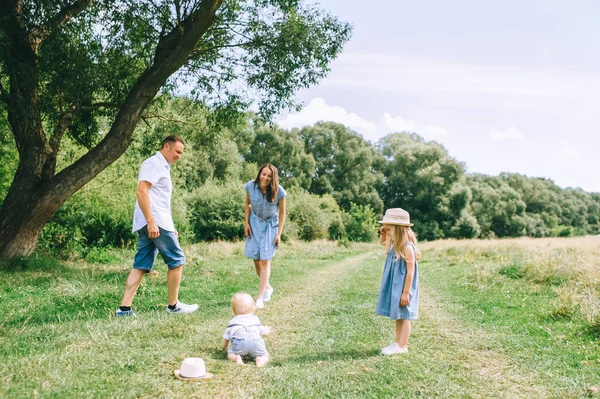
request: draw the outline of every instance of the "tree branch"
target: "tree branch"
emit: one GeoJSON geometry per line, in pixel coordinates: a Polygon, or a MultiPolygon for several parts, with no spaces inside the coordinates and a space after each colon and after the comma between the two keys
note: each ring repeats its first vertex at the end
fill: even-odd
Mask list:
{"type": "Polygon", "coordinates": [[[141,75],[122,105],[109,131],[100,142],[74,163],[55,175],[48,184],[70,187],[59,199],[64,200],[116,160],[125,152],[132,140],[133,132],[148,105],[170,76],[185,64],[191,52],[197,47],[205,33],[214,23],[215,15],[224,0],[204,0],[197,3],[198,7],[193,13],[183,20],[180,26],[174,28],[159,40],[152,65],[141,75]]]}
{"type": "Polygon", "coordinates": [[[48,20],[43,24],[32,29],[29,39],[33,49],[35,52],[37,48],[45,38],[49,36],[56,28],[64,24],[87,8],[92,4],[93,0],[78,0],[60,10],[58,14],[48,20]]]}
{"type": "Polygon", "coordinates": [[[48,179],[55,175],[56,164],[61,142],[64,134],[71,125],[73,119],[77,112],[84,110],[89,111],[96,110],[105,107],[119,108],[117,104],[100,102],[92,105],[78,106],[73,105],[61,115],[57,123],[49,140],[49,145],[52,151],[48,156],[42,170],[42,177],[48,179]]]}
{"type": "Polygon", "coordinates": [[[185,120],[181,120],[172,118],[170,118],[154,113],[148,112],[142,116],[142,118],[147,125],[150,126],[147,121],[149,119],[158,119],[162,121],[176,123],[184,125],[196,126],[198,124],[196,123],[185,120]]]}

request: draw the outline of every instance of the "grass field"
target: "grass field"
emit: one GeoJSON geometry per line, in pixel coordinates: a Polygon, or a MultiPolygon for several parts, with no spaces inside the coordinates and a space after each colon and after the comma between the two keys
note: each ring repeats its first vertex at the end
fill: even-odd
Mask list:
{"type": "Polygon", "coordinates": [[[188,316],[166,314],[166,268],[162,263],[145,279],[134,302],[137,318],[114,319],[133,253],[127,252],[100,253],[89,259],[99,262],[63,263],[42,259],[30,261],[20,272],[0,272],[0,339],[2,361],[0,365],[0,396],[12,398],[205,398],[218,397],[379,398],[396,397],[467,398],[568,398],[597,397],[600,384],[600,319],[599,288],[600,239],[595,238],[485,241],[443,241],[423,244],[420,268],[420,319],[414,323],[407,355],[392,357],[379,356],[379,348],[388,345],[394,337],[393,322],[373,314],[384,260],[379,245],[353,245],[346,249],[329,242],[285,244],[275,259],[272,278],[275,293],[265,309],[257,312],[263,323],[274,329],[266,342],[273,361],[265,368],[232,365],[220,349],[221,337],[231,315],[228,303],[233,292],[245,291],[255,295],[257,279],[242,251],[243,244],[215,243],[186,248],[188,259],[181,291],[181,300],[200,303],[200,311],[188,316]],[[188,356],[202,357],[214,378],[208,382],[181,382],[172,374],[188,356]]]}

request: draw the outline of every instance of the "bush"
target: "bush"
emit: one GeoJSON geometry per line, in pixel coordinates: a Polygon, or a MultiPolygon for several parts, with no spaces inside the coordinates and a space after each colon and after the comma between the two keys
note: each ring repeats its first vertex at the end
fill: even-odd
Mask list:
{"type": "Polygon", "coordinates": [[[479,236],[481,229],[478,223],[476,218],[470,213],[466,211],[462,211],[460,218],[456,222],[454,226],[450,230],[450,235],[455,238],[465,238],[470,239],[479,236]]]}
{"type": "Polygon", "coordinates": [[[551,232],[552,236],[559,237],[570,237],[574,235],[573,227],[569,226],[558,226],[554,228],[553,228],[551,232]]]}
{"type": "MultiPolygon", "coordinates": [[[[339,207],[331,195],[320,196],[301,191],[292,191],[289,194],[287,205],[287,212],[290,222],[297,227],[298,238],[308,241],[327,238],[330,236],[330,227],[332,223],[337,227],[338,231],[341,223],[341,215],[339,207]]],[[[336,233],[335,226],[331,232],[336,233]]]]}
{"type": "Polygon", "coordinates": [[[231,240],[237,240],[242,238],[244,234],[244,213],[245,193],[242,182],[231,182],[217,185],[213,180],[195,190],[189,197],[189,220],[196,241],[231,240]]]}
{"type": "MultiPolygon", "coordinates": [[[[56,212],[42,231],[39,242],[41,248],[62,258],[66,258],[81,255],[90,247],[130,247],[135,241],[135,235],[131,232],[133,210],[135,203],[135,188],[131,189],[129,193],[124,192],[119,196],[111,194],[115,187],[90,187],[74,195],[56,212]]],[[[116,191],[121,191],[118,187],[116,191]]]]}
{"type": "Polygon", "coordinates": [[[378,226],[375,213],[369,205],[357,205],[352,202],[350,211],[344,214],[344,224],[346,236],[350,241],[363,242],[372,242],[377,238],[378,226]]]}

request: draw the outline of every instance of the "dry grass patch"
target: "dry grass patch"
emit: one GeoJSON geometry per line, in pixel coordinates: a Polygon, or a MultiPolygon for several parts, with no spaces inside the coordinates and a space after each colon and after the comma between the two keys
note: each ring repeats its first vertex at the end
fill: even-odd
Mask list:
{"type": "Polygon", "coordinates": [[[446,240],[424,243],[421,246],[426,258],[435,259],[446,263],[450,266],[463,264],[474,265],[475,272],[466,273],[459,283],[479,290],[499,282],[502,278],[526,279],[533,284],[551,286],[556,294],[556,306],[555,315],[561,317],[581,317],[593,328],[600,328],[600,236],[557,238],[545,238],[541,239],[523,238],[495,240],[446,240]]]}

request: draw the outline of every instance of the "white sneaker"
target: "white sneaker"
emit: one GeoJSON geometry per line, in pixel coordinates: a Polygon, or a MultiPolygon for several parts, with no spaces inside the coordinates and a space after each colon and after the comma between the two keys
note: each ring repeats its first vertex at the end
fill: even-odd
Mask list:
{"type": "Polygon", "coordinates": [[[266,302],[270,301],[272,293],[273,293],[274,289],[271,287],[267,287],[265,290],[263,297],[264,302],[266,302]]]}
{"type": "Polygon", "coordinates": [[[169,307],[166,308],[167,313],[174,313],[187,314],[192,313],[198,309],[198,304],[193,304],[189,305],[182,303],[178,301],[176,306],[175,309],[169,309],[169,307]]]}
{"type": "Polygon", "coordinates": [[[255,307],[258,309],[263,309],[265,307],[263,299],[260,298],[256,300],[255,307]]]}
{"type": "Polygon", "coordinates": [[[382,354],[386,355],[403,354],[408,352],[408,351],[407,347],[401,347],[395,342],[389,346],[381,349],[382,354]]]}
{"type": "Polygon", "coordinates": [[[382,348],[381,351],[381,352],[388,351],[398,345],[397,344],[396,342],[392,342],[391,344],[386,347],[382,348]]]}

